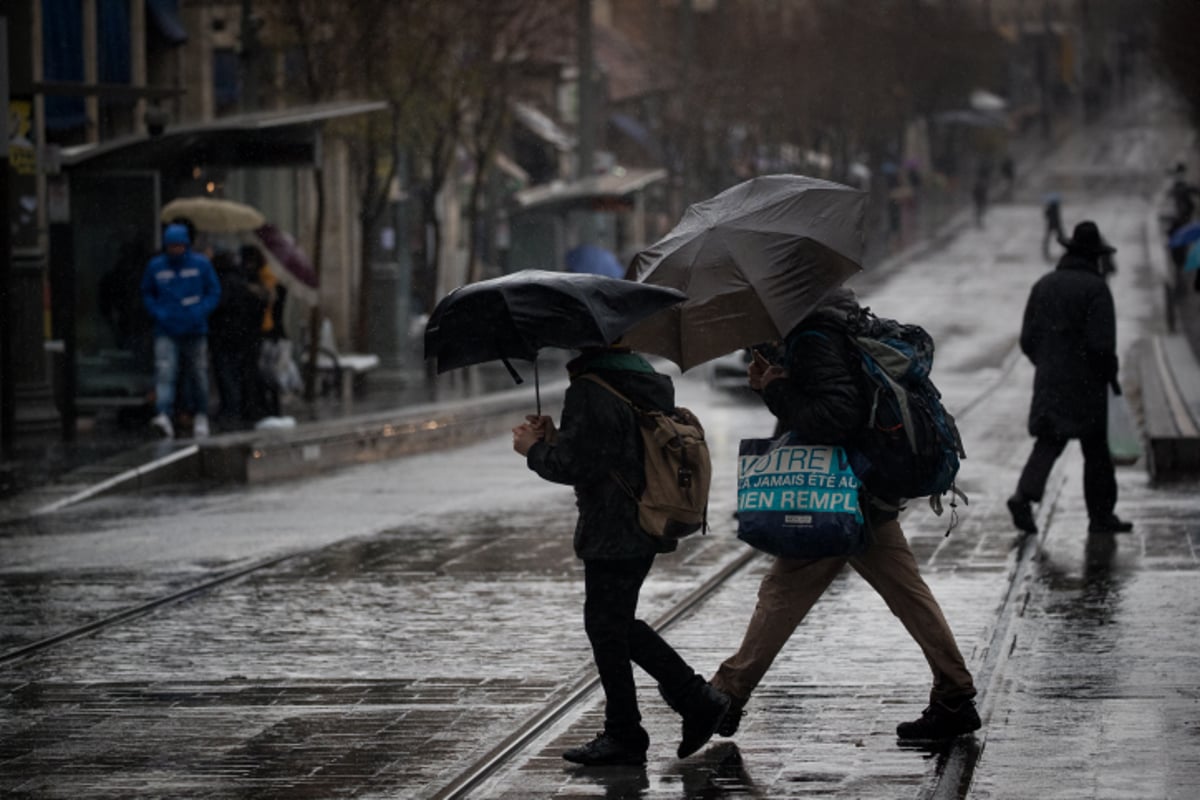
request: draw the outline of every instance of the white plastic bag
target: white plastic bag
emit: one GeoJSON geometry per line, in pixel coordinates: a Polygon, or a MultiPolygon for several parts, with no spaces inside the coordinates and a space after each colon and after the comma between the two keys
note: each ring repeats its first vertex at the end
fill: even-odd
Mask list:
{"type": "Polygon", "coordinates": [[[291,342],[286,339],[267,339],[262,342],[258,366],[263,379],[272,387],[284,395],[300,391],[303,387],[303,382],[296,364],[292,356],[291,342]]]}
{"type": "Polygon", "coordinates": [[[1110,385],[1108,392],[1107,436],[1110,453],[1115,464],[1128,465],[1135,463],[1142,456],[1142,442],[1133,421],[1132,413],[1128,402],[1123,394],[1116,394],[1110,385]]]}

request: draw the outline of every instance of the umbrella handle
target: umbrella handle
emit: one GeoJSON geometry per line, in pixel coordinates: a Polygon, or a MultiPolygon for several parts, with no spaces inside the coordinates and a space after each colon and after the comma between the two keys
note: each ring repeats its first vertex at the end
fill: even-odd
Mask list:
{"type": "Polygon", "coordinates": [[[508,360],[507,358],[500,358],[503,364],[516,384],[522,384],[523,380],[508,360]]]}
{"type": "Polygon", "coordinates": [[[535,393],[537,414],[540,418],[541,414],[540,387],[538,365],[536,355],[533,363],[535,376],[535,393]]]}

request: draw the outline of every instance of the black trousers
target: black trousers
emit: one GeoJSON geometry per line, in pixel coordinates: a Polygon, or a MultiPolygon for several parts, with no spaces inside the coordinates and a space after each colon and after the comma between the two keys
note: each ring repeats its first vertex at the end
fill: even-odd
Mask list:
{"type": "MultiPolygon", "coordinates": [[[[1079,438],[1085,462],[1083,484],[1085,501],[1090,519],[1102,519],[1113,513],[1117,498],[1117,488],[1114,468],[1110,453],[1105,429],[1101,428],[1095,432],[1079,438]]],[[[1038,437],[1018,482],[1018,493],[1026,499],[1035,502],[1041,502],[1050,471],[1070,439],[1054,437],[1038,437]]]]}
{"type": "Polygon", "coordinates": [[[692,668],[646,623],[636,618],[638,594],[655,557],[645,558],[585,561],[585,589],[584,624],[606,699],[604,732],[634,747],[645,747],[648,737],[641,723],[631,663],[636,663],[658,682],[669,696],[681,696],[692,682],[701,680],[692,668]]]}

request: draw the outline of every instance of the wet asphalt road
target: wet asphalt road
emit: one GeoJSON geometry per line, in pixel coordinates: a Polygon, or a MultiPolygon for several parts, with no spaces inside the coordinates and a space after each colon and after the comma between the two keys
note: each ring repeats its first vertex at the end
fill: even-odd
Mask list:
{"type": "MultiPolygon", "coordinates": [[[[4,652],[264,558],[296,554],[273,567],[103,631],[0,666],[0,792],[11,797],[428,797],[589,672],[590,657],[580,621],[581,572],[570,551],[572,496],[528,473],[503,437],[476,445],[254,490],[96,500],[52,518],[0,527],[4,652]]],[[[925,324],[939,344],[935,378],[960,422],[969,455],[960,478],[972,502],[949,539],[943,521],[917,503],[904,522],[916,554],[980,682],[986,722],[971,797],[1185,798],[1200,795],[1195,678],[1197,509],[1195,482],[1153,488],[1140,466],[1120,469],[1121,512],[1139,525],[1132,536],[1089,541],[1080,493],[1081,460],[1073,446],[1055,470],[1056,501],[1042,509],[1043,532],[1023,563],[1003,505],[1031,444],[1023,431],[1033,370],[1013,350],[1028,285],[1047,267],[1040,259],[1040,184],[1034,182],[1012,202],[992,209],[985,228],[958,227],[937,248],[881,280],[863,280],[865,300],[879,313],[925,324]],[[1013,576],[1017,584],[999,659],[993,636],[1013,576]]],[[[600,700],[594,693],[472,793],[476,797],[920,797],[934,790],[938,756],[896,747],[894,725],[920,713],[930,678],[918,650],[863,581],[849,574],[837,581],[781,656],[752,702],[741,733],[681,762],[672,757],[679,724],[646,683],[642,698],[653,747],[646,770],[582,770],[565,765],[558,753],[600,729],[600,700]]],[[[772,421],[752,400],[715,391],[691,375],[677,381],[680,401],[696,410],[709,428],[716,469],[711,531],[660,560],[643,594],[642,615],[651,620],[745,550],[732,536],[733,456],[738,438],[766,434],[772,421]]],[[[1121,251],[1115,282],[1122,353],[1163,325],[1157,286],[1143,270],[1147,208],[1123,180],[1065,193],[1067,220],[1091,215],[1121,251]]],[[[1177,159],[1179,132],[1144,113],[1064,144],[1046,175],[1085,177],[1120,155],[1148,176],[1177,159]]],[[[765,560],[756,559],[707,601],[668,630],[667,637],[706,675],[737,646],[765,560]]]]}

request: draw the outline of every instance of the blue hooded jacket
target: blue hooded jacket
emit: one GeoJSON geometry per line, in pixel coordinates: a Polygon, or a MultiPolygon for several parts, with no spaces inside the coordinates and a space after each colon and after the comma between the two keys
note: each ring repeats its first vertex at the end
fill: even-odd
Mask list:
{"type": "MultiPolygon", "coordinates": [[[[177,336],[206,335],[208,331],[207,318],[217,306],[220,295],[220,284],[214,269],[207,258],[192,251],[189,246],[180,256],[172,257],[164,251],[150,260],[143,274],[141,288],[144,304],[155,322],[155,335],[177,336]]],[[[172,223],[163,234],[164,246],[172,244],[190,244],[186,227],[172,223]]]]}

